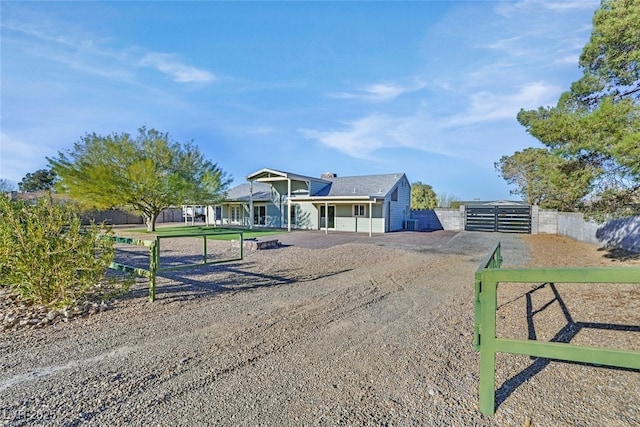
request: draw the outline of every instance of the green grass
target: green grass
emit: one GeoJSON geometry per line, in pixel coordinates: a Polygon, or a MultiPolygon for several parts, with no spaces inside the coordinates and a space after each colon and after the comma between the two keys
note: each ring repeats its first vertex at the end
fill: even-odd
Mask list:
{"type": "MultiPolygon", "coordinates": [[[[242,231],[244,239],[253,238],[257,238],[284,233],[283,230],[252,229],[238,228],[229,228],[208,226],[199,226],[179,225],[181,226],[158,227],[155,232],[149,232],[145,229],[135,229],[130,231],[152,234],[151,235],[167,236],[178,235],[200,235],[205,232],[218,232],[222,233],[227,232],[235,232],[242,231]]],[[[221,240],[230,240],[237,239],[237,234],[222,234],[218,236],[214,235],[206,236],[210,239],[221,240]]]]}

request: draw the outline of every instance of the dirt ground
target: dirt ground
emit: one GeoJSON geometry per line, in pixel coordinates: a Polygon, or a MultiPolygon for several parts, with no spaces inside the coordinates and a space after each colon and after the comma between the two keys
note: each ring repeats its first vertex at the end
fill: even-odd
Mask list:
{"type": "MultiPolygon", "coordinates": [[[[496,241],[501,241],[505,266],[640,266],[639,255],[607,251],[558,236],[501,235],[493,233],[397,233],[371,237],[345,233],[296,232],[275,236],[283,245],[277,249],[247,252],[243,261],[165,274],[159,281],[157,302],[149,303],[144,282],[126,296],[110,304],[110,310],[41,328],[9,330],[0,333],[0,423],[4,425],[395,425],[555,425],[614,426],[640,425],[640,372],[539,360],[507,355],[497,358],[497,411],[494,417],[483,416],[477,410],[478,356],[473,347],[473,277],[479,263],[496,241]]],[[[550,340],[563,329],[573,343],[593,343],[640,351],[640,293],[636,285],[594,286],[587,291],[559,284],[555,287],[504,286],[499,295],[499,334],[518,337],[531,334],[531,309],[535,310],[534,330],[539,340],[550,340]],[[588,327],[626,324],[625,330],[588,327]]],[[[175,254],[189,249],[176,244],[165,249],[175,254]]]]}

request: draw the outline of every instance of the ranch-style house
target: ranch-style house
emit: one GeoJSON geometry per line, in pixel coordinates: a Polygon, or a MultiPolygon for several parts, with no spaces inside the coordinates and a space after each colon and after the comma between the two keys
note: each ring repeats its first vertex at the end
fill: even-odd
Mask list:
{"type": "Polygon", "coordinates": [[[382,233],[403,230],[406,221],[410,219],[410,201],[411,187],[405,173],[340,177],[332,173],[327,173],[318,178],[265,168],[246,176],[248,182],[231,188],[224,203],[207,209],[208,222],[223,225],[234,225],[252,227],[267,227],[292,229],[329,230],[369,233],[382,233]]]}

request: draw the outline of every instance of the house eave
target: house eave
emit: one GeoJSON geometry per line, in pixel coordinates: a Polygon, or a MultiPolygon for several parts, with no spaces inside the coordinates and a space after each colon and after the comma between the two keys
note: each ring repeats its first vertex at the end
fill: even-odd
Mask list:
{"type": "MultiPolygon", "coordinates": [[[[226,199],[223,201],[218,204],[238,204],[249,203],[249,197],[245,197],[247,198],[230,199],[226,199]]],[[[255,203],[268,203],[272,201],[269,199],[258,199],[254,198],[253,201],[255,203]]]]}
{"type": "Polygon", "coordinates": [[[291,197],[291,202],[327,202],[329,203],[334,202],[347,203],[351,202],[355,203],[368,202],[372,202],[377,203],[380,198],[372,196],[331,196],[309,197],[299,196],[301,197],[291,197]]]}
{"type": "Polygon", "coordinates": [[[246,178],[247,181],[270,182],[291,180],[298,181],[314,181],[326,183],[331,183],[331,181],[320,178],[311,177],[278,170],[266,168],[262,169],[249,175],[246,178]]]}

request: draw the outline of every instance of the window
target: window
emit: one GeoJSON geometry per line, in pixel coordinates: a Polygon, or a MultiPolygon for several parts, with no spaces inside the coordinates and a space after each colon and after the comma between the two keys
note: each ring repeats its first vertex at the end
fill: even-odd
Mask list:
{"type": "Polygon", "coordinates": [[[391,195],[391,200],[394,201],[398,201],[398,188],[396,188],[391,195]]]}
{"type": "Polygon", "coordinates": [[[355,204],[357,205],[353,205],[353,216],[358,217],[362,217],[366,215],[366,206],[363,204],[355,204]]]}
{"type": "Polygon", "coordinates": [[[266,206],[254,206],[254,225],[266,225],[266,206]]]}
{"type": "Polygon", "coordinates": [[[296,215],[296,206],[294,205],[292,205],[290,209],[291,225],[295,225],[297,224],[296,215]]]}
{"type": "Polygon", "coordinates": [[[240,223],[240,206],[232,206],[231,209],[231,223],[238,224],[240,223]]]}

